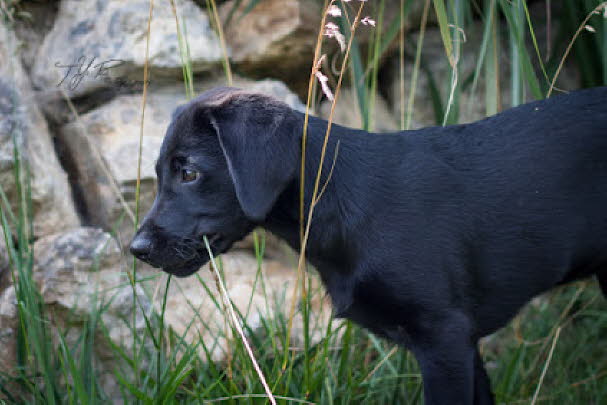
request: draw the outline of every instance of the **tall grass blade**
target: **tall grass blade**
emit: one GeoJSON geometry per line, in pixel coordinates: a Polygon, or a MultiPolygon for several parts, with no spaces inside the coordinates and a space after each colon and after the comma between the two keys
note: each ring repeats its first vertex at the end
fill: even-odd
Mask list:
{"type": "Polygon", "coordinates": [[[405,129],[410,130],[413,116],[415,94],[421,61],[421,56],[428,17],[430,2],[432,0],[426,0],[423,11],[419,31],[414,64],[408,98],[407,107],[407,115],[405,125],[405,129]]]}
{"type": "Polygon", "coordinates": [[[522,4],[523,0],[517,0],[511,3],[504,0],[500,0],[503,14],[505,15],[507,23],[509,27],[509,38],[511,61],[511,102],[512,106],[516,106],[526,101],[524,93],[525,88],[526,83],[535,99],[543,99],[544,95],[542,92],[529,55],[525,44],[524,15],[524,10],[522,4]]]}
{"type": "Polygon", "coordinates": [[[450,26],[447,15],[445,4],[443,0],[433,0],[433,2],[436,14],[443,43],[449,64],[453,67],[456,62],[454,59],[453,54],[450,30],[451,32],[450,26]]]}

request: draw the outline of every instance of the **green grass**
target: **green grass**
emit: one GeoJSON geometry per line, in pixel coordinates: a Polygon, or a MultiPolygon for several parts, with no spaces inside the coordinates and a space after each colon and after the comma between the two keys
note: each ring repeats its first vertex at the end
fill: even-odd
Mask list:
{"type": "MultiPolygon", "coordinates": [[[[19,187],[15,212],[2,192],[1,217],[18,303],[17,369],[0,371],[0,394],[10,403],[100,403],[109,400],[99,378],[94,350],[100,339],[110,346],[118,364],[113,372],[124,402],[145,404],[168,403],[196,403],[265,404],[264,389],[240,338],[230,338],[228,362],[213,362],[212,354],[220,337],[239,335],[230,322],[210,339],[191,342],[186,337],[166,328],[165,306],[171,278],[164,283],[157,311],[146,317],[144,334],[134,328],[135,313],[123,320],[133,330],[133,340],[127,345],[116,345],[109,340],[102,316],[108,309],[108,301],[96,301],[74,339],[73,330],[51,327],[51,320],[33,278],[32,209],[28,170],[15,147],[15,180],[19,187]]],[[[275,308],[275,318],[261,318],[261,327],[253,331],[244,321],[251,304],[237,312],[260,367],[278,403],[363,404],[421,404],[422,388],[420,372],[412,355],[346,321],[321,322],[310,304],[323,298],[324,291],[313,287],[297,308],[303,319],[304,338],[287,343],[291,291],[269,292],[262,270],[265,243],[262,232],[255,240],[257,267],[253,286],[264,295],[266,306],[275,308]]],[[[437,124],[458,122],[460,113],[470,106],[460,102],[466,92],[484,103],[486,114],[533,99],[545,97],[570,40],[587,14],[601,2],[593,1],[562,0],[567,12],[553,22],[558,32],[550,54],[537,46],[535,25],[525,1],[487,0],[472,2],[457,0],[428,0],[429,14],[436,13],[445,47],[444,63],[452,68],[450,78],[433,78],[430,83],[437,124]],[[479,49],[472,49],[459,39],[472,23],[480,18],[483,37],[479,49]],[[472,76],[462,78],[457,61],[471,53],[477,60],[472,76]],[[500,73],[504,54],[509,62],[508,77],[500,73]],[[500,94],[509,87],[511,98],[502,106],[500,94]],[[484,84],[484,94],[477,91],[484,84]]],[[[482,343],[482,349],[499,403],[531,403],[535,395],[541,404],[601,404],[607,402],[607,303],[593,280],[559,288],[526,307],[516,321],[482,343]]],[[[408,41],[398,30],[417,0],[402,0],[402,14],[388,15],[385,11],[390,2],[379,0],[368,4],[367,14],[386,23],[374,31],[365,46],[354,39],[350,55],[348,85],[354,85],[357,98],[353,106],[362,112],[364,128],[373,128],[374,98],[378,96],[381,78],[381,61],[391,50],[390,43],[408,41]]],[[[597,33],[582,32],[573,45],[569,61],[581,71],[581,86],[607,85],[607,22],[600,14],[588,20],[597,33]]],[[[186,94],[193,98],[194,79],[189,58],[187,27],[180,27],[179,13],[175,12],[186,94]]],[[[397,112],[405,128],[416,118],[413,91],[401,93],[403,112],[397,112]]],[[[415,46],[415,54],[402,63],[414,65],[413,75],[429,74],[423,67],[424,44],[422,36],[415,46]]],[[[215,285],[195,276],[201,294],[208,294],[217,310],[226,311],[215,285]]],[[[133,288],[151,281],[136,273],[134,264],[130,271],[133,288]]],[[[197,312],[190,325],[198,324],[207,329],[204,312],[197,312]]],[[[218,261],[218,274],[231,272],[218,261]]],[[[346,31],[349,22],[341,20],[342,31],[346,31]]],[[[248,1],[248,11],[260,1],[248,1]]],[[[184,306],[193,306],[183,296],[184,306]]]]}

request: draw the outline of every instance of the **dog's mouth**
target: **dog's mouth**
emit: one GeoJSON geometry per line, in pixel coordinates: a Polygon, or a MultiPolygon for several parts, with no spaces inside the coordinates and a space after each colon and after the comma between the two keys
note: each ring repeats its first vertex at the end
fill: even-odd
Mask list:
{"type": "Polygon", "coordinates": [[[229,249],[233,242],[227,238],[218,233],[214,233],[210,234],[207,234],[201,237],[201,245],[195,256],[188,260],[181,263],[168,266],[163,266],[161,270],[178,277],[186,277],[198,271],[203,266],[209,262],[210,258],[208,249],[204,239],[205,236],[209,247],[213,257],[220,255],[229,249]]]}

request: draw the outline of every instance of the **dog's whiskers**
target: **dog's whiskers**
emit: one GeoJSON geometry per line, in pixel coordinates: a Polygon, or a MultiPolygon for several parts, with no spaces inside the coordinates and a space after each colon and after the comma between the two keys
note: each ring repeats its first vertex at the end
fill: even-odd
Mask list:
{"type": "Polygon", "coordinates": [[[184,238],[180,240],[174,245],[172,247],[173,250],[179,258],[186,261],[191,260],[199,256],[198,250],[197,250],[193,240],[184,238]]]}

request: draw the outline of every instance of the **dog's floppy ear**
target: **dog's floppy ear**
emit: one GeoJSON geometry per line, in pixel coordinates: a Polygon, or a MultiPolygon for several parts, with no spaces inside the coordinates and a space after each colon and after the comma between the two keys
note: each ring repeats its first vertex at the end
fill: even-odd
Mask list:
{"type": "Polygon", "coordinates": [[[218,135],[220,144],[227,161],[229,170],[234,183],[238,200],[246,216],[254,221],[262,221],[271,209],[279,195],[294,178],[300,157],[300,129],[298,123],[298,117],[290,107],[270,97],[231,88],[216,90],[202,102],[202,108],[208,116],[218,135]]]}

